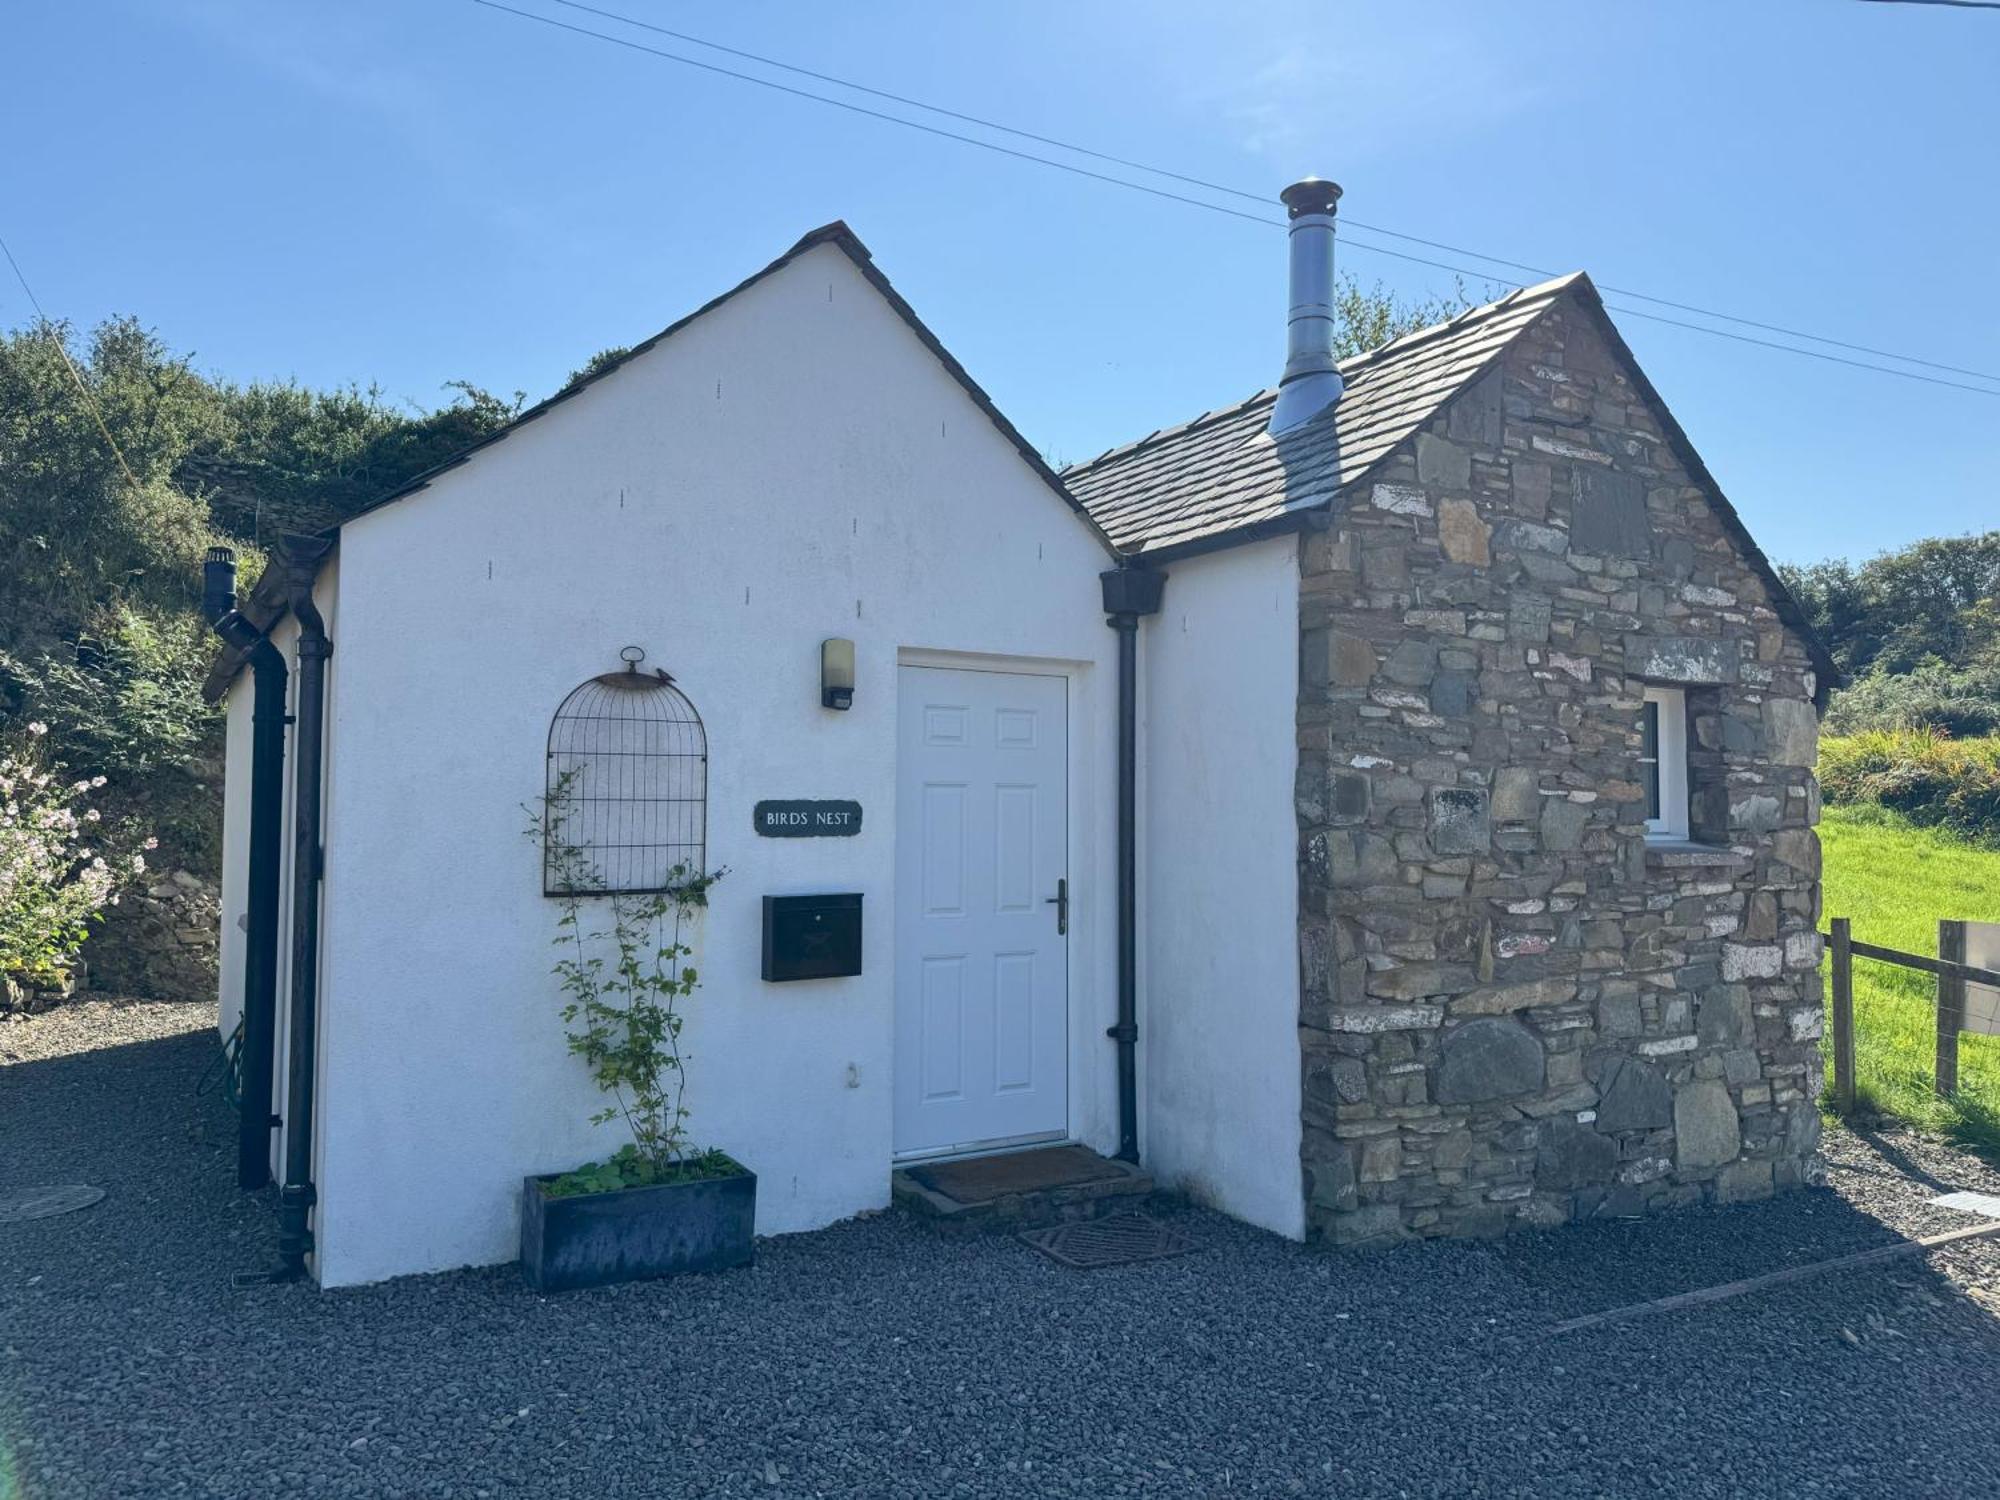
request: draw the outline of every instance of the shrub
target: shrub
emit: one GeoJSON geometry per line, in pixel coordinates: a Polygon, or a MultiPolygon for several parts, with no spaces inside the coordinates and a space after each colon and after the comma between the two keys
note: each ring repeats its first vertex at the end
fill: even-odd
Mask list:
{"type": "Polygon", "coordinates": [[[1829,736],[1821,741],[1818,775],[1827,800],[1837,803],[1875,803],[1904,814],[1920,825],[1945,827],[1961,836],[2000,844],[2000,738],[1953,739],[1936,729],[1872,730],[1846,736],[1829,736]]]}
{"type": "Polygon", "coordinates": [[[1806,567],[1780,567],[1786,583],[1845,675],[1858,676],[1872,671],[1910,672],[1935,659],[1960,667],[1994,663],[1994,648],[2000,641],[2000,619],[1992,606],[2000,594],[2000,530],[1981,535],[1924,539],[1856,566],[1836,559],[1806,567]]]}
{"type": "Polygon", "coordinates": [[[206,383],[173,359],[159,339],[129,318],[101,324],[85,345],[63,324],[39,324],[0,337],[0,574],[0,644],[18,651],[49,645],[108,604],[138,602],[162,609],[189,609],[194,603],[203,551],[214,539],[208,506],[173,481],[176,462],[227,425],[206,383]],[[97,424],[100,417],[117,444],[115,453],[97,424]],[[77,389],[78,381],[91,393],[87,403],[77,389]]]}
{"type": "Polygon", "coordinates": [[[166,864],[213,876],[220,863],[220,809],[213,789],[221,763],[222,720],[218,711],[202,700],[201,685],[214,640],[193,612],[167,612],[127,605],[102,611],[92,627],[68,642],[37,651],[26,660],[0,651],[0,694],[13,701],[13,720],[35,719],[48,727],[43,746],[75,776],[108,775],[111,781],[101,803],[105,819],[158,834],[166,864]]]}
{"type": "MultiPolygon", "coordinates": [[[[72,963],[92,924],[108,904],[115,904],[119,887],[146,868],[141,851],[114,858],[93,841],[100,816],[94,808],[78,809],[84,796],[105,784],[103,776],[68,781],[44,764],[38,751],[0,755],[0,972],[46,974],[62,971],[72,963]]],[[[31,745],[46,733],[46,725],[30,723],[31,745]]]]}
{"type": "Polygon", "coordinates": [[[66,762],[123,778],[188,765],[219,727],[220,714],[203,700],[200,685],[216,644],[199,618],[191,614],[158,614],[127,606],[108,612],[97,630],[81,635],[74,646],[40,653],[32,663],[0,662],[18,683],[24,711],[47,725],[66,762]]]}
{"type": "Polygon", "coordinates": [[[1895,675],[1877,670],[1834,693],[1825,721],[1825,730],[1834,735],[1852,735],[1871,730],[1937,729],[1958,739],[2000,734],[2000,668],[1958,669],[1934,661],[1905,674],[1895,675]]]}

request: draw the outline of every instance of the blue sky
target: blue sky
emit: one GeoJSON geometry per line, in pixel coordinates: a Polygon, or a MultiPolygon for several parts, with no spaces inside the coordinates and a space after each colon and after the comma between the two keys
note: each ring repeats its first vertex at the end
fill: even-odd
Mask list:
{"type": "MultiPolygon", "coordinates": [[[[1076,178],[554,31],[460,0],[349,0],[342,4],[100,0],[9,10],[0,41],[10,60],[0,111],[0,227],[49,312],[83,323],[130,311],[219,375],[370,384],[420,406],[441,402],[453,378],[543,396],[596,349],[645,336],[755,269],[813,225],[845,217],[906,296],[1030,438],[1058,461],[1078,459],[1271,384],[1283,360],[1284,257],[1281,232],[1076,178]]],[[[2000,307],[1991,290],[2000,217],[2000,13],[1822,0],[1670,5],[1410,3],[728,5],[592,0],[660,25],[1258,192],[1313,171],[1344,183],[1343,216],[1638,290],[1973,369],[2000,370],[2000,307]]],[[[1627,339],[1770,554],[1799,562],[2000,524],[2000,397],[1904,381],[1621,317],[1627,339]]],[[[1451,275],[1342,246],[1343,268],[1412,296],[1450,289],[1451,275]]],[[[0,326],[28,321],[19,287],[0,278],[0,326]]],[[[509,0],[580,25],[620,29],[546,0],[509,0]]],[[[675,42],[633,38],[761,72],[675,42]]]]}

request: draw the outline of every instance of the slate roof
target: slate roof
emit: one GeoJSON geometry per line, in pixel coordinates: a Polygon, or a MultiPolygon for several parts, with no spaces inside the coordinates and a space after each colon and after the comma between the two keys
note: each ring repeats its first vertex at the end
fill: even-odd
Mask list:
{"type": "MultiPolygon", "coordinates": [[[[1361,483],[1453,397],[1491,369],[1511,342],[1565,295],[1573,293],[1597,318],[1693,479],[1710,491],[1722,520],[1770,587],[1778,614],[1805,639],[1819,673],[1821,700],[1841,679],[1832,657],[1626,346],[1587,276],[1578,272],[1530,286],[1341,363],[1345,392],[1337,407],[1274,441],[1265,431],[1275,387],[1055,473],[873,264],[872,254],[844,222],[837,221],[812,231],[758,272],[437,467],[363,508],[359,515],[420,491],[441,473],[454,468],[822,243],[841,249],[1036,472],[1114,555],[1162,562],[1299,527],[1305,517],[1361,483]]],[[[285,611],[272,568],[244,610],[269,630],[285,611]]],[[[203,690],[211,702],[220,698],[241,665],[241,656],[225,647],[212,666],[203,690]]]]}
{"type": "Polygon", "coordinates": [[[1282,529],[1356,484],[1454,396],[1486,371],[1513,339],[1574,285],[1588,284],[1580,272],[1511,293],[1437,325],[1408,334],[1339,365],[1347,388],[1337,407],[1274,441],[1265,431],[1276,387],[1063,470],[1060,477],[1123,553],[1164,559],[1282,529]]]}
{"type": "Polygon", "coordinates": [[[1673,450],[1694,482],[1707,489],[1719,518],[1768,587],[1778,616],[1802,638],[1815,665],[1819,706],[1843,679],[1832,655],[1636,360],[1585,273],[1577,272],[1525,288],[1341,363],[1346,389],[1338,405],[1274,441],[1265,431],[1276,387],[1062,470],[1060,477],[1123,555],[1161,562],[1298,528],[1307,514],[1330,505],[1345,491],[1356,487],[1451,399],[1491,369],[1511,342],[1565,295],[1593,315],[1637,390],[1651,405],[1673,450]]]}

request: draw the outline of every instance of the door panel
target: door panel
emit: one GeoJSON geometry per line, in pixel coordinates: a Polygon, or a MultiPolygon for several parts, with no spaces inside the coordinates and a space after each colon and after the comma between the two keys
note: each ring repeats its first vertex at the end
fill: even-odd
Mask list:
{"type": "Polygon", "coordinates": [[[995,788],[995,910],[1016,915],[1031,913],[1042,895],[1037,882],[1036,841],[1036,811],[1037,789],[1031,785],[1003,785],[995,788]]]}
{"type": "Polygon", "coordinates": [[[1059,676],[905,667],[900,668],[898,799],[894,1149],[900,1156],[1066,1132],[1068,1043],[1066,945],[1050,900],[1067,870],[1067,683],[1059,676]]]}
{"type": "Polygon", "coordinates": [[[922,884],[925,915],[940,916],[964,916],[966,862],[964,805],[966,788],[963,784],[929,783],[922,788],[922,884]]]}
{"type": "Polygon", "coordinates": [[[995,1092],[1008,1093],[1033,1088],[1035,1079],[1033,990],[1036,967],[1035,953],[1007,953],[995,955],[995,1092]]]}
{"type": "Polygon", "coordinates": [[[962,1095],[965,987],[964,982],[965,959],[961,956],[925,958],[921,971],[921,1096],[925,1101],[961,1099],[962,1095]]]}

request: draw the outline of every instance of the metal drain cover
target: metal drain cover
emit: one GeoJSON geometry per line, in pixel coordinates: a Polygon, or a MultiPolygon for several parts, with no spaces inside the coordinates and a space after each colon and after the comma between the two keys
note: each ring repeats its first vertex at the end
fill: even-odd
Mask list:
{"type": "Polygon", "coordinates": [[[93,1205],[106,1197],[103,1189],[81,1184],[70,1184],[29,1189],[0,1196],[0,1225],[44,1218],[76,1211],[93,1205]]]}
{"type": "Polygon", "coordinates": [[[1022,1232],[1018,1238],[1056,1262],[1077,1269],[1104,1268],[1184,1255],[1198,1248],[1197,1242],[1186,1234],[1141,1214],[1120,1214],[1100,1219],[1074,1222],[1022,1232]]]}

